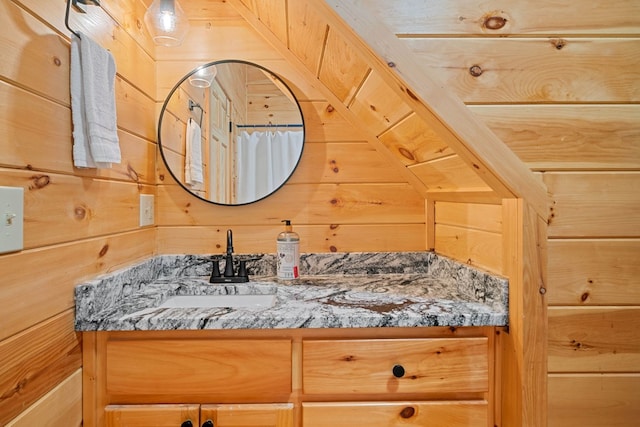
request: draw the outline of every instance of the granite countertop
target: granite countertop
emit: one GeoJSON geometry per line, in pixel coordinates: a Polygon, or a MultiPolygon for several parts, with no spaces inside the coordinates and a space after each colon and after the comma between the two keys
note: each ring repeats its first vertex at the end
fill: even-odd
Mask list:
{"type": "Polygon", "coordinates": [[[401,253],[306,254],[301,257],[301,278],[291,281],[279,280],[275,276],[273,255],[255,254],[246,256],[251,282],[235,284],[209,284],[208,279],[211,269],[211,256],[166,255],[155,257],[127,268],[79,285],[75,288],[76,308],[76,331],[237,329],[336,328],[441,326],[505,326],[508,318],[508,283],[506,279],[486,273],[429,252],[401,253]],[[242,294],[275,294],[275,304],[270,307],[159,308],[165,300],[176,295],[237,295],[242,294]]]}

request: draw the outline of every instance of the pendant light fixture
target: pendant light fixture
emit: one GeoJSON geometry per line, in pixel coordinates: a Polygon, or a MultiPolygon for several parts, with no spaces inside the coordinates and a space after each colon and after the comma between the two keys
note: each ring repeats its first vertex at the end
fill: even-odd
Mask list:
{"type": "Polygon", "coordinates": [[[189,28],[188,19],[182,8],[176,0],[154,0],[145,13],[144,19],[147,29],[151,35],[155,44],[168,47],[179,46],[183,41],[189,28]]]}
{"type": "Polygon", "coordinates": [[[189,82],[192,86],[200,88],[205,88],[210,87],[217,73],[217,69],[215,65],[201,67],[194,73],[189,77],[189,82]]]}

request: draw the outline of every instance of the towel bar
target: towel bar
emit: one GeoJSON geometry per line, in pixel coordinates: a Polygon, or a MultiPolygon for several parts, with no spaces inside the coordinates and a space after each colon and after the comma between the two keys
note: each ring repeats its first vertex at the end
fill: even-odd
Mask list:
{"type": "Polygon", "coordinates": [[[70,6],[73,5],[75,10],[81,13],[86,13],[86,11],[79,6],[79,4],[86,5],[91,5],[100,6],[99,0],[67,0],[66,10],[65,15],[65,25],[68,30],[77,37],[80,38],[80,34],[74,30],[70,28],[69,23],[70,6]]]}
{"type": "Polygon", "coordinates": [[[201,112],[199,123],[200,128],[202,125],[202,123],[204,111],[200,104],[193,101],[194,100],[189,99],[188,104],[189,110],[192,111],[196,108],[199,108],[201,112]]]}

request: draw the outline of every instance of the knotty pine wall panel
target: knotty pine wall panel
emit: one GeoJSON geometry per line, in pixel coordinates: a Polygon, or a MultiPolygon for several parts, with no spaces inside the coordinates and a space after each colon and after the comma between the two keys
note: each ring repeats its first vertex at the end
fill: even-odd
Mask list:
{"type": "Polygon", "coordinates": [[[51,426],[82,427],[83,423],[82,414],[82,369],[79,369],[62,382],[16,418],[7,424],[7,427],[27,427],[39,424],[45,419],[51,426]]]}
{"type": "Polygon", "coordinates": [[[432,39],[418,38],[405,40],[407,45],[421,62],[430,69],[439,80],[465,102],[477,104],[513,103],[612,102],[637,102],[640,98],[640,90],[637,85],[640,62],[640,44],[636,38],[546,38],[487,39],[483,38],[449,39],[432,39]]]}
{"type": "Polygon", "coordinates": [[[148,54],[149,40],[145,41],[131,14],[140,9],[136,2],[118,1],[110,5],[109,14],[99,7],[89,6],[86,15],[71,14],[70,24],[111,51],[117,61],[116,102],[122,163],[107,170],[73,168],[69,82],[69,36],[64,24],[65,2],[56,0],[26,0],[19,2],[5,0],[0,3],[0,49],[3,53],[0,70],[0,185],[22,187],[25,191],[24,250],[0,255],[0,270],[3,276],[0,291],[3,308],[0,312],[0,389],[0,425],[27,426],[46,408],[47,420],[57,426],[79,425],[81,420],[80,343],[73,326],[73,288],[80,282],[146,257],[155,252],[156,229],[138,227],[138,200],[141,193],[155,194],[156,165],[155,122],[155,59],[148,54]]]}
{"type": "MultiPolygon", "coordinates": [[[[332,252],[359,252],[365,247],[367,251],[380,252],[422,251],[425,247],[425,236],[426,232],[424,223],[410,223],[406,224],[333,224],[311,225],[295,225],[294,229],[301,237],[300,249],[302,253],[315,252],[323,253],[332,252]]],[[[226,231],[228,226],[233,229],[234,247],[239,253],[275,253],[275,237],[281,229],[281,217],[271,219],[267,225],[237,225],[213,227],[203,226],[175,226],[159,228],[157,240],[159,251],[169,247],[173,252],[167,249],[166,253],[183,253],[222,254],[226,249],[226,231]]]]}
{"type": "Polygon", "coordinates": [[[258,202],[243,206],[240,214],[237,207],[213,205],[195,198],[176,185],[163,185],[158,187],[158,195],[156,223],[161,227],[188,224],[218,226],[222,224],[230,224],[245,225],[274,223],[278,231],[280,227],[280,219],[286,218],[299,225],[336,224],[389,224],[424,223],[424,201],[407,183],[373,184],[293,184],[285,186],[271,196],[258,202]]]}
{"type": "Polygon", "coordinates": [[[530,105],[470,105],[471,110],[482,118],[485,122],[532,170],[541,171],[566,170],[640,170],[640,104],[580,104],[576,105],[556,104],[530,105]]]}
{"type": "Polygon", "coordinates": [[[498,205],[467,203],[455,203],[435,201],[435,248],[437,252],[455,259],[462,260],[471,265],[497,273],[503,273],[502,240],[502,207],[498,205]]]}
{"type": "Polygon", "coordinates": [[[158,46],[155,51],[155,55],[158,65],[165,61],[196,61],[200,64],[212,61],[226,59],[237,59],[255,62],[266,60],[272,60],[281,59],[269,43],[257,35],[249,25],[242,19],[195,19],[190,20],[189,31],[180,49],[158,46]]]}
{"type": "Polygon", "coordinates": [[[586,373],[580,375],[551,373],[548,380],[549,396],[549,426],[563,426],[597,427],[610,426],[629,427],[635,425],[640,416],[640,407],[637,403],[637,396],[640,389],[638,375],[586,373]]]}
{"type": "Polygon", "coordinates": [[[384,23],[393,30],[431,71],[478,115],[531,170],[540,172],[552,200],[548,217],[548,245],[549,361],[549,426],[631,426],[637,423],[640,400],[640,368],[628,346],[637,327],[638,291],[637,255],[640,248],[640,201],[637,190],[640,186],[640,110],[637,103],[640,92],[640,42],[640,3],[630,0],[607,3],[592,2],[588,8],[576,1],[511,2],[507,5],[493,0],[478,4],[461,1],[405,2],[367,1],[384,23]],[[610,369],[620,373],[607,374],[610,369]]]}
{"type": "Polygon", "coordinates": [[[0,359],[4,361],[0,366],[0,392],[3,397],[0,401],[0,421],[3,425],[11,419],[13,414],[20,413],[24,408],[23,403],[37,400],[41,396],[48,392],[80,368],[82,359],[80,335],[75,332],[73,326],[74,313],[72,309],[67,309],[62,313],[8,339],[0,342],[0,359]]]}
{"type": "MultiPolygon", "coordinates": [[[[385,0],[366,0],[367,5],[384,18],[384,23],[398,35],[403,36],[419,34],[424,35],[501,35],[537,35],[544,36],[550,34],[612,35],[634,33],[637,29],[637,20],[630,19],[640,15],[640,5],[633,0],[621,0],[613,4],[605,0],[595,0],[590,2],[590,8],[585,8],[583,3],[566,0],[545,0],[537,2],[537,6],[533,7],[525,1],[511,2],[507,8],[502,0],[487,0],[480,5],[459,0],[406,1],[404,8],[385,0]]],[[[191,0],[202,2],[208,0],[191,0]]]]}
{"type": "Polygon", "coordinates": [[[640,327],[640,309],[636,307],[614,306],[603,307],[550,307],[549,312],[549,336],[548,340],[549,358],[548,372],[634,372],[640,364],[640,336],[637,332],[640,327]]]}
{"type": "Polygon", "coordinates": [[[556,239],[549,241],[548,247],[549,253],[548,266],[550,287],[549,303],[553,305],[572,306],[613,305],[640,305],[640,246],[638,239],[626,238],[613,238],[611,239],[556,239]]]}
{"type": "Polygon", "coordinates": [[[636,191],[640,182],[640,171],[631,171],[627,172],[590,172],[544,173],[543,179],[554,198],[549,215],[549,238],[594,237],[628,237],[635,238],[640,237],[640,191],[636,191]]]}

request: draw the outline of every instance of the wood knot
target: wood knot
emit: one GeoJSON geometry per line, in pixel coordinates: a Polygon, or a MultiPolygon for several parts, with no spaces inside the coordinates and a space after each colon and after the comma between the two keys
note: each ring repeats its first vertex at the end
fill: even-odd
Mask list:
{"type": "Polygon", "coordinates": [[[326,109],[326,111],[330,113],[334,111],[335,110],[333,106],[329,104],[326,109]]]}
{"type": "Polygon", "coordinates": [[[413,155],[410,151],[403,147],[400,147],[398,150],[402,156],[412,161],[415,161],[415,157],[413,155]]]}
{"type": "Polygon", "coordinates": [[[497,30],[501,29],[506,25],[507,21],[507,19],[503,17],[499,16],[489,16],[487,17],[486,17],[483,23],[483,27],[486,28],[490,30],[497,30]]]}
{"type": "Polygon", "coordinates": [[[355,356],[351,355],[348,355],[344,357],[343,356],[342,360],[348,362],[355,361],[357,358],[355,356]]]}
{"type": "Polygon", "coordinates": [[[107,253],[109,249],[109,245],[107,244],[105,244],[101,249],[99,253],[99,258],[104,257],[107,253]]]}
{"type": "Polygon", "coordinates": [[[41,189],[45,187],[50,184],[51,181],[49,176],[47,175],[37,175],[31,177],[32,181],[32,185],[28,188],[33,189],[41,189]]]}
{"type": "Polygon", "coordinates": [[[59,66],[57,67],[61,66],[62,62],[58,57],[54,57],[53,60],[54,65],[59,66]]]}
{"type": "Polygon", "coordinates": [[[334,199],[336,198],[332,199],[331,198],[330,203],[333,205],[337,205],[338,203],[338,199],[334,199]]]}
{"type": "Polygon", "coordinates": [[[561,50],[567,43],[566,40],[562,39],[550,39],[551,43],[557,50],[561,50]]]}
{"type": "Polygon", "coordinates": [[[369,107],[372,111],[376,112],[377,110],[375,106],[374,105],[370,105],[369,107]]]}
{"type": "Polygon", "coordinates": [[[85,219],[87,215],[87,211],[86,207],[82,206],[76,206],[74,209],[74,216],[77,220],[81,220],[85,219]]]}
{"type": "Polygon", "coordinates": [[[337,224],[330,224],[329,228],[332,230],[338,229],[339,227],[339,225],[337,224]]]}
{"type": "Polygon", "coordinates": [[[339,172],[339,168],[338,168],[336,160],[330,160],[330,162],[329,162],[331,170],[335,173],[337,173],[339,172]]]}
{"type": "Polygon", "coordinates": [[[478,65],[474,65],[469,68],[469,73],[474,77],[478,77],[483,74],[483,72],[482,68],[478,65]]]}
{"type": "Polygon", "coordinates": [[[406,419],[413,417],[415,414],[415,408],[413,407],[408,406],[408,407],[403,408],[400,413],[400,417],[406,419]]]}
{"type": "Polygon", "coordinates": [[[586,302],[590,295],[589,292],[584,292],[581,296],[581,302],[586,302]]]}
{"type": "Polygon", "coordinates": [[[333,253],[337,252],[337,248],[336,247],[332,245],[332,246],[329,247],[330,252],[335,252],[333,253]]]}

